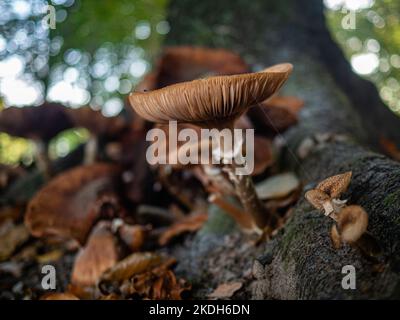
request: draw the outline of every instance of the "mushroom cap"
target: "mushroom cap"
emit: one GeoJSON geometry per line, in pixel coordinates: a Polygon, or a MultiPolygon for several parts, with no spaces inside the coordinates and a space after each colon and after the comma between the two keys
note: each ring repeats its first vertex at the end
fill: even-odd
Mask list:
{"type": "Polygon", "coordinates": [[[39,139],[47,142],[62,131],[73,127],[73,124],[70,118],[65,112],[66,108],[60,104],[56,103],[45,103],[36,107],[30,106],[21,108],[19,107],[9,107],[0,112],[0,132],[5,132],[11,135],[31,139],[39,139]]]}
{"type": "Polygon", "coordinates": [[[276,65],[259,72],[228,76],[211,77],[173,85],[149,92],[133,92],[129,97],[131,105],[140,116],[152,122],[163,123],[173,120],[185,123],[194,123],[204,127],[215,128],[230,126],[234,120],[242,114],[250,107],[266,99],[279,90],[288,77],[293,67],[290,63],[276,65]]]}
{"type": "Polygon", "coordinates": [[[317,189],[322,191],[329,195],[332,198],[338,198],[340,195],[346,191],[350,183],[352,175],[351,171],[345,173],[329,177],[318,184],[316,188],[317,189]]]}
{"type": "Polygon", "coordinates": [[[327,201],[330,201],[330,197],[327,194],[320,190],[314,189],[313,189],[306,192],[305,195],[306,200],[315,208],[320,211],[324,211],[323,203],[327,201]]]}
{"type": "Polygon", "coordinates": [[[121,132],[124,128],[128,127],[122,117],[118,116],[110,117],[106,117],[99,111],[94,110],[87,106],[85,107],[81,107],[77,109],[67,108],[65,110],[66,114],[70,117],[74,127],[81,127],[86,129],[95,135],[101,135],[114,136],[121,132]]]}
{"type": "Polygon", "coordinates": [[[136,86],[135,91],[144,91],[157,89],[180,82],[189,81],[209,75],[229,75],[249,72],[249,68],[240,56],[234,53],[224,49],[214,49],[199,47],[183,46],[165,48],[156,65],[155,70],[145,76],[141,82],[136,86]]]}
{"type": "Polygon", "coordinates": [[[368,223],[368,215],[362,207],[357,205],[352,205],[346,207],[342,209],[338,217],[338,226],[341,236],[342,240],[348,243],[353,243],[357,241],[367,229],[368,223]]]}

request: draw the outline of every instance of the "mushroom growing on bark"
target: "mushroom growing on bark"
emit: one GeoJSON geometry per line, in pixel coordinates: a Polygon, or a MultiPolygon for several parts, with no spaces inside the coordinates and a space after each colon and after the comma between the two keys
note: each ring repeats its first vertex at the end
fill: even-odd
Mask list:
{"type": "Polygon", "coordinates": [[[334,220],[335,222],[331,229],[330,236],[334,247],[337,249],[341,247],[342,242],[357,246],[366,254],[370,256],[377,256],[381,252],[380,247],[376,240],[367,232],[368,222],[368,215],[362,207],[357,205],[346,206],[347,200],[339,200],[340,195],[347,190],[351,180],[352,172],[348,172],[341,174],[327,178],[318,184],[316,188],[306,192],[305,197],[312,206],[321,211],[334,220]]]}
{"type": "MultiPolygon", "coordinates": [[[[171,121],[177,121],[181,123],[192,123],[204,128],[221,130],[228,129],[233,134],[234,122],[252,106],[266,99],[278,91],[287,79],[293,68],[291,64],[286,63],[273,66],[260,72],[229,76],[220,76],[180,83],[149,92],[135,92],[130,94],[130,103],[137,113],[147,120],[158,123],[167,123],[171,121]]],[[[246,212],[252,216],[257,227],[262,230],[267,226],[271,219],[262,203],[257,197],[251,177],[247,175],[236,175],[235,170],[235,164],[230,154],[229,157],[220,150],[223,161],[226,169],[246,212]]]]}
{"type": "Polygon", "coordinates": [[[326,216],[330,216],[333,220],[337,221],[337,215],[340,211],[346,204],[347,200],[340,200],[340,195],[346,191],[350,183],[352,175],[352,171],[333,176],[326,179],[319,183],[316,188],[306,192],[305,196],[308,201],[316,208],[321,211],[323,211],[326,216]]]}

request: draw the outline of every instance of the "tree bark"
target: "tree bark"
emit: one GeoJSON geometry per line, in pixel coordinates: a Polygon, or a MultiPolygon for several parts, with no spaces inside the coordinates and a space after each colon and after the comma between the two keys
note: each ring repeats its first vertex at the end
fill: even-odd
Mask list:
{"type": "Polygon", "coordinates": [[[351,68],[340,50],[332,39],[325,25],[322,1],[316,0],[248,1],[242,0],[202,1],[194,3],[189,0],[171,0],[168,19],[172,27],[166,42],[169,46],[187,44],[229,48],[241,54],[255,69],[281,62],[292,62],[295,70],[281,93],[296,96],[305,100],[305,108],[301,111],[299,124],[283,136],[287,146],[284,156],[286,167],[296,170],[306,188],[329,176],[351,170],[353,177],[349,190],[344,198],[349,198],[349,203],[362,205],[369,214],[369,231],[377,238],[383,249],[383,256],[377,259],[368,259],[349,246],[334,251],[329,238],[329,232],[332,222],[312,208],[301,198],[285,227],[270,241],[261,247],[249,246],[247,237],[240,233],[226,220],[213,213],[205,227],[183,248],[176,248],[175,252],[180,258],[179,272],[188,277],[194,282],[195,294],[203,298],[212,288],[223,282],[234,280],[244,281],[245,285],[239,297],[262,299],[268,298],[287,299],[311,299],[400,298],[400,164],[368,150],[379,150],[379,140],[382,135],[400,144],[400,119],[387,109],[381,101],[375,87],[369,82],[352,73],[351,68]],[[346,139],[334,139],[317,147],[304,159],[297,158],[296,151],[303,140],[319,133],[329,133],[333,136],[344,136],[346,139]],[[342,267],[351,264],[356,268],[357,289],[345,291],[340,284],[343,278],[342,267]],[[255,279],[247,275],[255,259],[255,279]]]}

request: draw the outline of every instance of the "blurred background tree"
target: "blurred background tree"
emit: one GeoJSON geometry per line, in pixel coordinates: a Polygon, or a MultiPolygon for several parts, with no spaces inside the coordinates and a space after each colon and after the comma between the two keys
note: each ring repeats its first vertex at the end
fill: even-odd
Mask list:
{"type": "MultiPolygon", "coordinates": [[[[115,116],[123,110],[124,99],[145,73],[151,69],[151,64],[158,52],[164,35],[169,32],[169,25],[165,18],[168,0],[122,0],[116,1],[76,0],[1,0],[0,5],[0,108],[11,106],[38,105],[45,100],[58,101],[73,108],[88,104],[95,109],[100,109],[105,116],[115,116]],[[43,21],[48,12],[47,5],[53,5],[56,13],[56,29],[50,29],[43,21]]],[[[325,0],[326,12],[330,29],[351,62],[354,71],[375,82],[383,99],[392,110],[400,114],[400,22],[400,0],[325,0]],[[342,19],[351,10],[356,12],[356,29],[343,29],[341,25],[342,19]]],[[[1,132],[0,137],[0,163],[16,164],[21,160],[30,164],[32,147],[26,140],[12,138],[1,132]]],[[[70,130],[56,137],[49,148],[52,157],[64,156],[88,138],[85,130],[70,130]]]]}
{"type": "Polygon", "coordinates": [[[333,35],[343,50],[350,61],[354,71],[364,77],[372,81],[378,86],[381,97],[388,106],[396,113],[400,115],[400,0],[325,0],[327,20],[333,35]],[[345,29],[341,27],[343,17],[351,11],[355,12],[355,29],[351,28],[345,29]]]}

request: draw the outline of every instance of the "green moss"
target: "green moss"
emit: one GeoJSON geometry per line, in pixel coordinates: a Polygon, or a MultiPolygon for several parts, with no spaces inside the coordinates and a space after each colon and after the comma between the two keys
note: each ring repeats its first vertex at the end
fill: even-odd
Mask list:
{"type": "Polygon", "coordinates": [[[210,234],[223,235],[228,234],[236,230],[237,230],[236,224],[234,220],[226,213],[218,207],[214,205],[210,205],[209,210],[209,217],[207,221],[202,228],[199,233],[201,235],[210,234]]]}
{"type": "Polygon", "coordinates": [[[394,192],[386,196],[384,200],[383,201],[384,205],[389,207],[392,206],[396,205],[396,204],[400,203],[400,189],[399,189],[394,192]]]}

